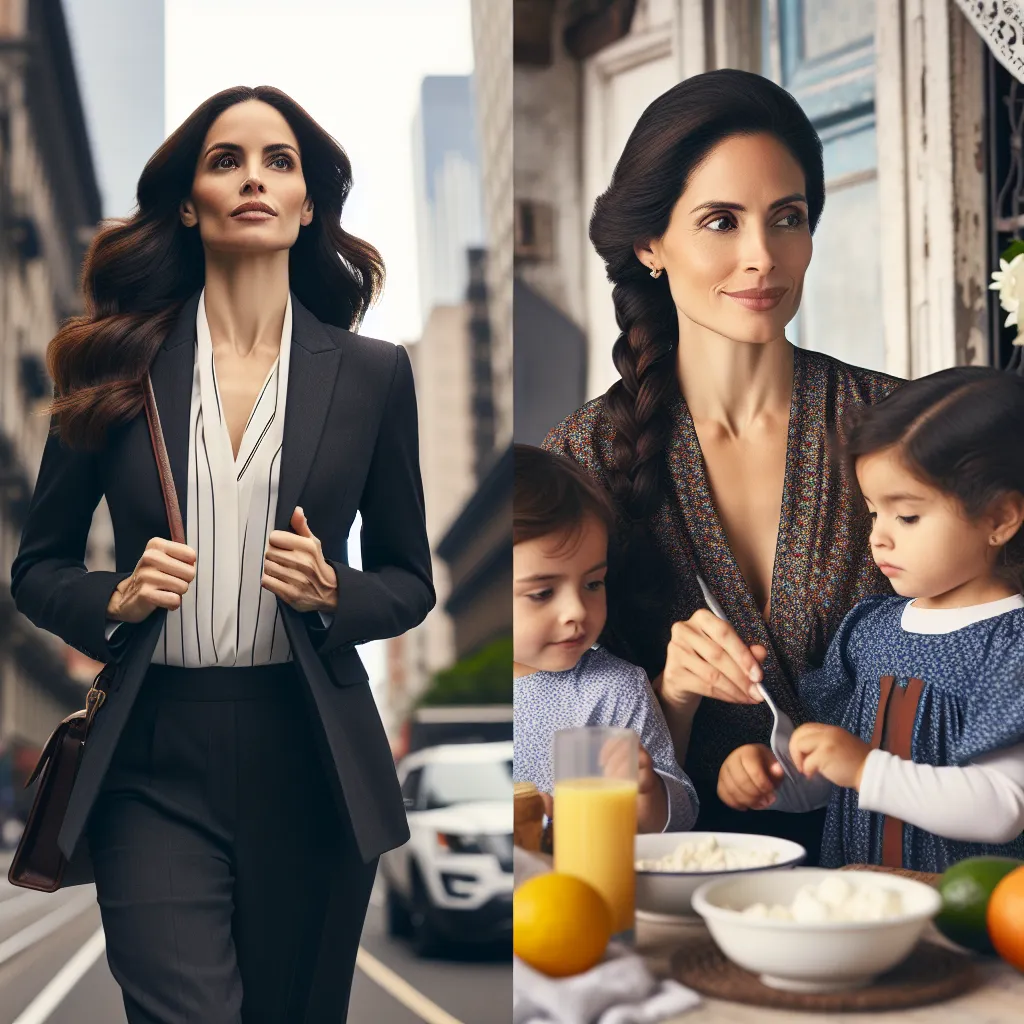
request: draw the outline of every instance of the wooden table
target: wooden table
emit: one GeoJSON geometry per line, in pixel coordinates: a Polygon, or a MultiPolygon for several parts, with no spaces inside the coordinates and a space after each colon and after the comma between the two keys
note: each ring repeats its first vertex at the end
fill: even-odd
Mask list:
{"type": "MultiPolygon", "coordinates": [[[[823,1013],[763,1008],[704,997],[700,1006],[664,1024],[823,1024],[850,1021],[870,1021],[874,1024],[1020,1024],[1024,1019],[1024,976],[1000,960],[984,958],[979,960],[979,970],[986,981],[983,985],[962,997],[913,1009],[863,1013],[823,1013]]],[[[637,949],[657,976],[667,975],[670,957],[682,946],[706,938],[707,932],[702,923],[684,926],[653,924],[640,919],[637,928],[637,949]]],[[[926,937],[941,943],[946,942],[931,925],[926,937]]]]}
{"type": "MultiPolygon", "coordinates": [[[[874,1024],[1022,1024],[1024,1020],[1024,975],[997,958],[978,958],[978,969],[985,982],[973,991],[955,999],[907,1010],[863,1013],[824,1013],[770,1009],[704,997],[700,1006],[664,1024],[827,1024],[850,1021],[870,1021],[874,1024]]],[[[706,939],[707,931],[701,921],[685,925],[656,923],[639,916],[636,931],[636,948],[656,976],[667,976],[672,955],[683,946],[706,939]]],[[[531,875],[550,869],[550,858],[522,852],[516,848],[516,885],[531,875]]],[[[946,941],[931,924],[925,938],[947,945],[946,941]]]]}

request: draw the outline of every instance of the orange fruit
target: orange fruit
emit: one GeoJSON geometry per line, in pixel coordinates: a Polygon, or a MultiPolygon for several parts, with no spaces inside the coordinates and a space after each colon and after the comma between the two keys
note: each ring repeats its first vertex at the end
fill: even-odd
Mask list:
{"type": "Polygon", "coordinates": [[[1007,962],[1024,973],[1024,867],[1020,867],[1004,877],[995,887],[989,901],[986,918],[989,935],[997,953],[1007,962]]]}
{"type": "Polygon", "coordinates": [[[601,960],[612,932],[612,915],[605,900],[592,886],[574,876],[550,872],[527,880],[513,894],[513,946],[515,954],[538,971],[553,977],[563,977],[587,971],[601,960]]]}

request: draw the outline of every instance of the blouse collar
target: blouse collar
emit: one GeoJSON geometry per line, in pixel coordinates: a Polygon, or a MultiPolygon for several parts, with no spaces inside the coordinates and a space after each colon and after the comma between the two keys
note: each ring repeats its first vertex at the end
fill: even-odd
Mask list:
{"type": "Polygon", "coordinates": [[[1017,594],[1006,598],[974,605],[957,608],[943,609],[921,608],[916,605],[915,600],[908,601],[903,610],[901,621],[901,625],[905,632],[934,635],[949,633],[965,627],[1024,607],[1024,595],[1017,594]]]}

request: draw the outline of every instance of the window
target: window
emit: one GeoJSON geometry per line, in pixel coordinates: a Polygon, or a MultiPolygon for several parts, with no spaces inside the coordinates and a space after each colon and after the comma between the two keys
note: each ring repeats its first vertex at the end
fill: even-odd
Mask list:
{"type": "Polygon", "coordinates": [[[483,801],[511,801],[513,795],[512,772],[512,760],[475,763],[435,764],[427,766],[420,808],[430,810],[465,803],[483,801]]]}
{"type": "Polygon", "coordinates": [[[423,772],[423,768],[416,768],[409,773],[402,785],[402,793],[406,809],[416,809],[416,803],[419,790],[420,780],[423,772]]]}

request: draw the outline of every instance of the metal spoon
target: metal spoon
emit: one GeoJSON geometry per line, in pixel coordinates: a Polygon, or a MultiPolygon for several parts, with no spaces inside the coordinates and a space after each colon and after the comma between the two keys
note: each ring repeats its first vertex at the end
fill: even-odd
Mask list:
{"type": "MultiPolygon", "coordinates": [[[[777,705],[771,697],[762,683],[757,683],[757,689],[772,712],[774,720],[770,738],[770,748],[782,768],[784,773],[791,781],[796,782],[802,777],[796,768],[789,753],[789,743],[795,728],[794,723],[777,705]]],[[[727,623],[728,619],[720,605],[701,576],[697,573],[697,579],[706,603],[714,615],[727,623]]]]}

